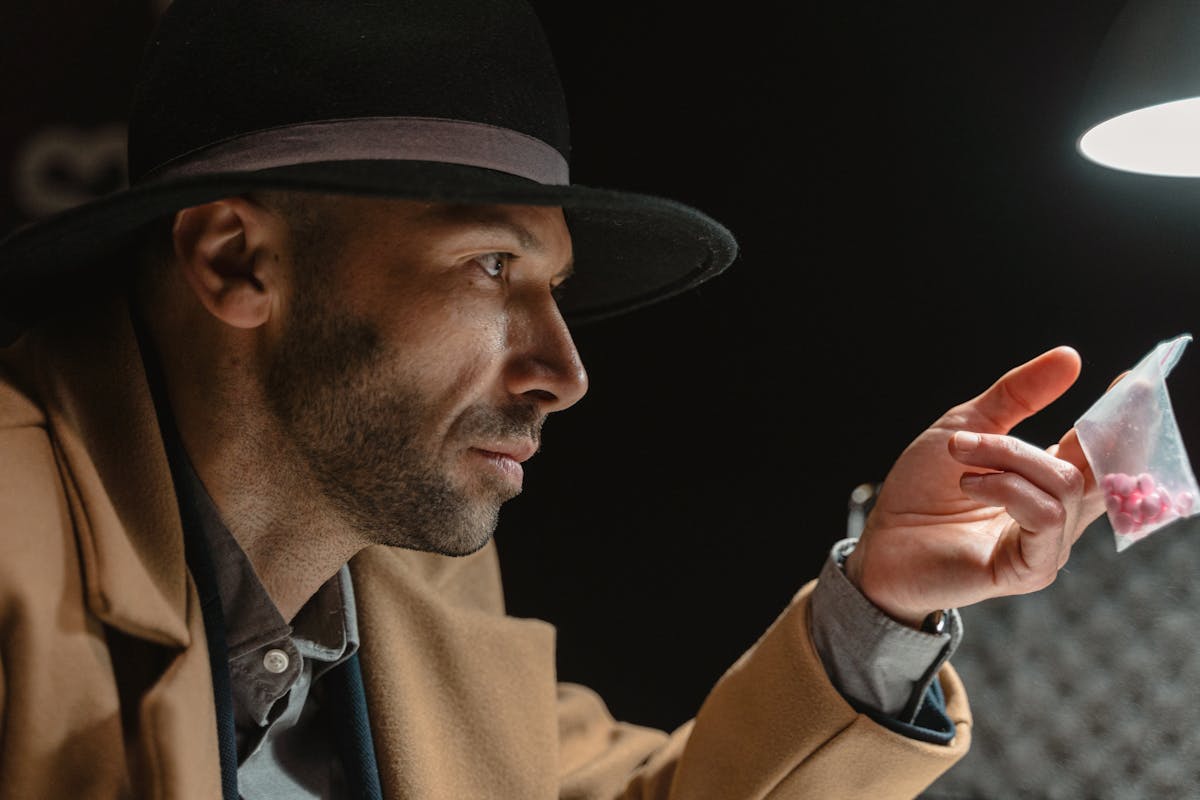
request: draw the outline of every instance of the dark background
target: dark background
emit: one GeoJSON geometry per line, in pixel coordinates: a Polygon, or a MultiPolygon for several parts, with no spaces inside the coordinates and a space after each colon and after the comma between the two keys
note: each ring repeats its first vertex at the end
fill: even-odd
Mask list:
{"type": "MultiPolygon", "coordinates": [[[[526,493],[506,506],[497,535],[512,613],[551,620],[558,626],[561,676],[599,689],[619,718],[671,729],[692,715],[711,685],[817,572],[830,545],[844,534],[848,495],[858,483],[880,480],[906,444],[948,407],[977,394],[1008,369],[1058,343],[1076,346],[1085,361],[1081,380],[1056,404],[1015,433],[1044,446],[1054,441],[1112,380],[1160,340],[1196,328],[1199,189],[1191,181],[1127,175],[1092,165],[1075,153],[1076,118],[1093,56],[1121,2],[730,4],[702,12],[698,3],[568,3],[538,2],[572,104],[575,181],[668,196],[697,206],[727,225],[741,242],[741,257],[728,272],[685,296],[576,331],[593,388],[579,406],[547,423],[543,452],[527,465],[526,493]]],[[[141,43],[156,12],[153,1],[6,3],[0,28],[4,89],[0,150],[7,169],[0,213],[5,228],[121,184],[121,164],[112,155],[141,43]]],[[[1189,450],[1200,449],[1200,355],[1187,353],[1169,383],[1189,450]]]]}
{"type": "MultiPolygon", "coordinates": [[[[1085,361],[1080,381],[1055,405],[1016,433],[1045,446],[1056,440],[1116,376],[1160,340],[1197,327],[1200,193],[1190,181],[1120,175],[1075,154],[1076,120],[1093,58],[1121,2],[992,4],[899,3],[720,4],[710,13],[683,4],[541,3],[573,109],[575,180],[663,193],[696,205],[727,224],[739,238],[743,254],[730,271],[693,293],[576,333],[593,387],[578,407],[547,425],[544,452],[529,464],[526,493],[510,504],[498,535],[514,613],[542,616],[559,624],[561,675],[599,688],[618,716],[668,728],[690,717],[713,681],[756,639],[844,533],[848,494],[860,482],[880,480],[906,444],[945,409],[980,392],[1010,367],[1060,343],[1077,347],[1085,361]]],[[[1199,361],[1189,352],[1169,381],[1186,439],[1200,447],[1199,361]]]]}

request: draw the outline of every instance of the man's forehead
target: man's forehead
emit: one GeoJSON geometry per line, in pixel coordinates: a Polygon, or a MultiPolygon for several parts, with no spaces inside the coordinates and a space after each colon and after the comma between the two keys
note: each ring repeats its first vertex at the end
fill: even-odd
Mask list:
{"type": "Polygon", "coordinates": [[[573,259],[569,258],[570,238],[561,206],[456,203],[351,195],[323,195],[321,200],[327,200],[326,213],[340,218],[349,234],[370,232],[402,237],[424,229],[428,233],[449,235],[479,233],[513,238],[522,250],[534,253],[546,253],[560,236],[565,235],[569,259],[563,270],[564,277],[573,271],[573,259]]]}
{"type": "Polygon", "coordinates": [[[484,205],[444,204],[428,210],[427,218],[449,223],[493,229],[513,235],[524,249],[543,250],[543,243],[535,230],[531,229],[530,223],[549,218],[561,219],[561,210],[553,207],[530,207],[499,205],[484,205]]]}

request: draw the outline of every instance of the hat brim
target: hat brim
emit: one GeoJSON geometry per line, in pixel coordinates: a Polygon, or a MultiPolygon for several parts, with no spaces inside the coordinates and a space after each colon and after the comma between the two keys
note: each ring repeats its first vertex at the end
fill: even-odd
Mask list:
{"type": "Polygon", "coordinates": [[[562,206],[573,241],[576,268],[560,302],[564,316],[572,325],[606,318],[660,301],[702,283],[727,268],[738,254],[735,238],[725,227],[698,210],[678,202],[649,195],[576,185],[547,185],[479,167],[424,161],[327,161],[253,171],[201,175],[141,184],[19,229],[0,242],[0,342],[6,342],[74,297],[85,296],[114,278],[106,271],[123,267],[111,262],[145,225],[182,208],[241,193],[268,188],[466,203],[562,206]]]}

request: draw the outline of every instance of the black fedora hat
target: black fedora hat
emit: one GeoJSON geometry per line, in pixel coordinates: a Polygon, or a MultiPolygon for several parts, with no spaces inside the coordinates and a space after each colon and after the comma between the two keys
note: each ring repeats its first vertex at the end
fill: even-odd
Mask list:
{"type": "Polygon", "coordinates": [[[574,241],[577,267],[561,302],[564,314],[571,323],[604,318],[672,296],[721,272],[736,258],[737,246],[729,231],[697,209],[663,198],[570,183],[567,106],[549,46],[534,12],[521,0],[176,0],[167,8],[147,45],[129,119],[129,188],[14,231],[0,243],[0,344],[76,297],[86,297],[123,265],[117,257],[143,227],[184,207],[256,189],[275,188],[473,203],[507,203],[562,206],[574,241]]]}

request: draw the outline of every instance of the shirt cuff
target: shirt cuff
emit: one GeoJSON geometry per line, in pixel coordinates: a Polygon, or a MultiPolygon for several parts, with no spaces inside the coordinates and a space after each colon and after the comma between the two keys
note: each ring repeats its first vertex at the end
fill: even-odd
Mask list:
{"type": "Polygon", "coordinates": [[[944,631],[936,634],[920,631],[893,620],[869,601],[850,581],[843,571],[842,563],[858,541],[849,537],[838,542],[831,549],[812,596],[812,634],[817,651],[835,687],[857,705],[911,723],[916,717],[926,693],[940,668],[956,650],[962,638],[962,621],[956,609],[949,610],[944,631]]]}

